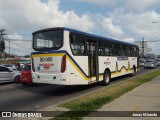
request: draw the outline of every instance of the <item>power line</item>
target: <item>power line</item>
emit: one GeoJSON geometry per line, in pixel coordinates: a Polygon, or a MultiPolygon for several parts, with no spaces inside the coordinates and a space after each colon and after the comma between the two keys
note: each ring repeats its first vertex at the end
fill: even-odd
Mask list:
{"type": "Polygon", "coordinates": [[[7,36],[14,35],[18,35],[27,36],[31,36],[33,35],[21,34],[17,33],[19,34],[10,33],[8,34],[3,34],[3,35],[7,36]]]}
{"type": "Polygon", "coordinates": [[[31,49],[27,48],[28,47],[23,47],[16,44],[11,41],[12,43],[13,44],[18,47],[22,48],[26,48],[23,50],[26,50],[30,52],[31,52],[31,49]]]}
{"type": "Polygon", "coordinates": [[[21,39],[14,39],[8,38],[4,38],[5,41],[18,41],[29,42],[33,42],[31,40],[21,39]]]}
{"type": "Polygon", "coordinates": [[[9,49],[9,54],[10,52],[10,50],[11,48],[16,49],[20,48],[22,53],[22,51],[25,51],[31,52],[31,47],[30,49],[26,47],[23,47],[12,42],[12,45],[13,43],[16,47],[17,45],[17,48],[12,47],[10,44],[11,40],[9,43],[9,44],[10,45],[5,47],[9,49]]]}
{"type": "Polygon", "coordinates": [[[153,40],[151,41],[145,41],[148,42],[160,42],[160,40],[153,40]]]}
{"type": "MultiPolygon", "coordinates": [[[[8,41],[9,42],[9,46],[7,48],[9,47],[9,51],[7,50],[9,52],[9,56],[10,56],[11,48],[12,50],[13,51],[23,53],[24,53],[25,50],[27,53],[31,53],[31,49],[27,48],[28,47],[23,47],[20,45],[18,45],[12,42],[22,42],[22,44],[25,44],[25,42],[31,43],[33,41],[25,39],[19,39],[21,38],[17,39],[13,38],[8,38],[6,37],[12,36],[12,37],[17,35],[28,36],[30,36],[28,38],[32,35],[20,34],[13,34],[11,33],[7,34],[9,33],[4,33],[5,29],[0,29],[0,41],[8,41]],[[16,46],[18,47],[12,47],[10,43],[14,44],[16,46]],[[4,38],[2,37],[5,36],[4,38]]],[[[2,52],[0,52],[0,58],[2,56],[2,52]]]]}
{"type": "MultiPolygon", "coordinates": [[[[151,41],[147,40],[147,41],[145,39],[145,43],[146,42],[160,42],[160,40],[149,40],[151,41]]],[[[141,40],[137,41],[134,42],[141,42],[141,40]]]]}
{"type": "Polygon", "coordinates": [[[13,47],[9,45],[10,46],[5,47],[9,49],[8,51],[10,55],[10,51],[14,52],[13,51],[13,50],[21,53],[24,53],[24,51],[27,52],[31,53],[31,49],[29,49],[19,50],[19,46],[17,45],[16,44],[17,48],[13,47]]]}
{"type": "MultiPolygon", "coordinates": [[[[21,51],[16,48],[10,47],[12,50],[12,52],[15,51],[20,53],[24,53],[23,54],[25,53],[21,51]]],[[[27,51],[28,54],[32,53],[28,51],[27,51]]],[[[16,53],[8,53],[10,54],[14,54],[16,53]]]]}

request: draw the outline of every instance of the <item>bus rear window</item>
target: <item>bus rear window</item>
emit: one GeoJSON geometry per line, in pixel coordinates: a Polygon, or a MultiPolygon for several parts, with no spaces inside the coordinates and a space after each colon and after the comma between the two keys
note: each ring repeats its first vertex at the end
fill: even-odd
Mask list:
{"type": "Polygon", "coordinates": [[[37,51],[43,51],[52,50],[56,50],[60,49],[63,45],[63,31],[61,30],[57,30],[55,31],[50,31],[40,32],[33,35],[33,49],[37,51]]]}

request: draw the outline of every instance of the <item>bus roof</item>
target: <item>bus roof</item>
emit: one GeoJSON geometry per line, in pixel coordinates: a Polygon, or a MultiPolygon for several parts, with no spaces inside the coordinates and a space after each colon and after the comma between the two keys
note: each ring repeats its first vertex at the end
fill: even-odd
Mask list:
{"type": "Polygon", "coordinates": [[[33,32],[33,35],[37,33],[42,32],[53,30],[64,30],[68,31],[82,35],[84,35],[89,37],[98,38],[96,39],[101,39],[109,41],[114,42],[121,44],[123,44],[131,46],[138,47],[138,45],[133,44],[121,41],[109,38],[96,35],[90,33],[84,32],[77,30],[65,27],[56,27],[54,28],[49,28],[40,30],[33,32]]]}

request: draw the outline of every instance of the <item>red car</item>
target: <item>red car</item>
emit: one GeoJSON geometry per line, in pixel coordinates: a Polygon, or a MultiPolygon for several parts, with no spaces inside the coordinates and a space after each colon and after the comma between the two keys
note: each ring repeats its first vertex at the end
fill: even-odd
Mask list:
{"type": "Polygon", "coordinates": [[[20,82],[25,85],[26,84],[32,83],[32,79],[31,70],[31,64],[25,64],[21,71],[20,82]]]}

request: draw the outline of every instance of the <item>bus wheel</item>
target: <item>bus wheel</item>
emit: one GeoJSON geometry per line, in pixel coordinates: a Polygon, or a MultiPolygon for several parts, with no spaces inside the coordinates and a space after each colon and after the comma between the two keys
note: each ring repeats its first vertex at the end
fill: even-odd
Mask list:
{"type": "Polygon", "coordinates": [[[105,85],[105,86],[109,84],[111,77],[111,75],[109,71],[108,70],[104,72],[103,81],[103,85],[105,85]]]}

